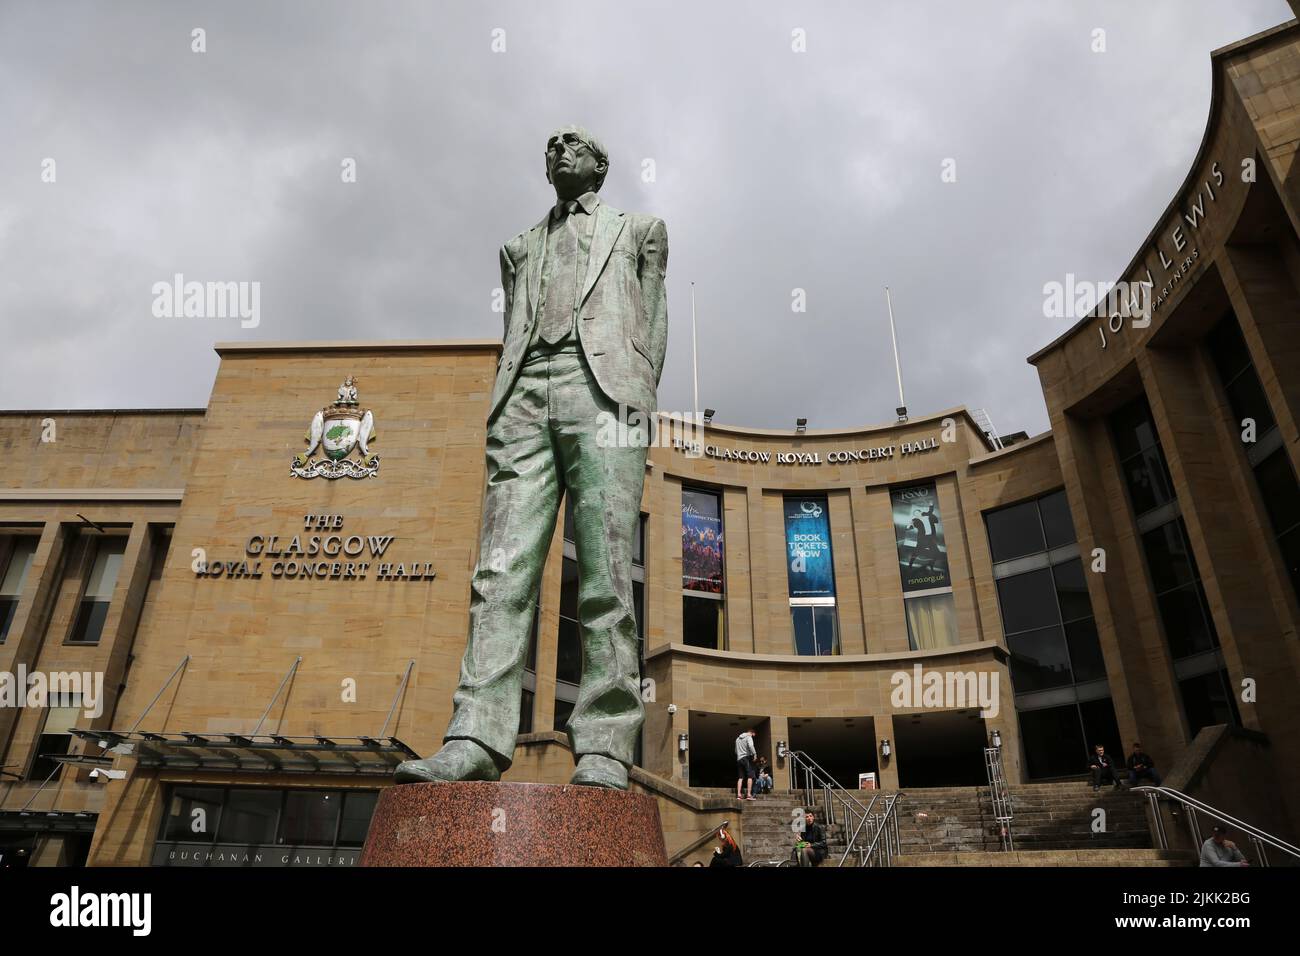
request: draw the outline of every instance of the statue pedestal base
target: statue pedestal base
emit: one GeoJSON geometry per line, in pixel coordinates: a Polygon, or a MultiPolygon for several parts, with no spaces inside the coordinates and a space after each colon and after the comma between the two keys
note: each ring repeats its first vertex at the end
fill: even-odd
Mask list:
{"type": "Polygon", "coordinates": [[[364,866],[667,866],[657,801],[649,795],[591,787],[497,782],[460,782],[452,783],[392,785],[382,793],[374,812],[360,863],[364,866]]]}

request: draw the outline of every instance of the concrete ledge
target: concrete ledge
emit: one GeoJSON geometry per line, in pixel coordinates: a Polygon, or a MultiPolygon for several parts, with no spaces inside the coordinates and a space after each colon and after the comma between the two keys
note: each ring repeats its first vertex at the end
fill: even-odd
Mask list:
{"type": "Polygon", "coordinates": [[[162,488],[4,488],[0,490],[0,501],[155,501],[178,502],[183,499],[184,489],[162,488]]]}
{"type": "Polygon", "coordinates": [[[647,661],[662,656],[697,657],[727,663],[747,662],[757,664],[823,666],[834,666],[891,663],[911,664],[963,655],[986,653],[997,663],[1006,663],[1008,652],[995,641],[984,641],[940,649],[858,655],[833,655],[812,657],[797,655],[766,655],[743,652],[724,651],[673,643],[662,645],[646,652],[647,661]]]}
{"type": "Polygon", "coordinates": [[[385,352],[408,351],[475,351],[498,352],[502,350],[502,341],[493,339],[468,339],[464,340],[393,340],[265,341],[216,342],[213,349],[220,355],[225,355],[272,352],[298,352],[315,353],[329,351],[372,351],[385,352]]]}

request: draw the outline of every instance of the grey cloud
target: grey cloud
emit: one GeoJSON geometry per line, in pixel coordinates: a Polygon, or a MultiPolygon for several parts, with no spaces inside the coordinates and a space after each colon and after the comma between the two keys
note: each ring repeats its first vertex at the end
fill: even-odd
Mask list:
{"type": "Polygon", "coordinates": [[[490,311],[499,243],[536,221],[550,202],[541,166],[544,137],[559,123],[583,123],[612,149],[607,200],[669,222],[670,353],[659,399],[666,410],[691,403],[689,282],[697,283],[702,402],[720,409],[719,421],[785,427],[802,414],[818,428],[889,421],[896,401],[882,287],[893,288],[909,405],[917,414],[963,404],[986,407],[1002,431],[1047,427],[1035,372],[1023,359],[1069,325],[1042,317],[1042,284],[1066,274],[1116,279],[1190,167],[1208,113],[1210,50],[1289,18],[1284,0],[1233,2],[700,4],[670,0],[654,3],[243,3],[7,4],[0,8],[0,224],[0,311],[6,334],[0,407],[204,405],[216,365],[210,344],[218,339],[457,338],[498,336],[501,318],[490,311]],[[194,278],[261,281],[263,324],[245,331],[234,320],[154,319],[150,286],[178,272],[194,278]],[[208,53],[190,53],[190,29],[206,28],[208,53]],[[38,181],[45,156],[58,161],[57,185],[38,181]],[[358,160],[358,183],[340,183],[342,158],[358,160]],[[1107,29],[1108,53],[1089,52],[1090,31],[1107,29]],[[958,160],[958,183],[939,182],[943,158],[958,160]],[[808,53],[791,53],[790,30],[807,30],[808,53]],[[809,312],[791,313],[791,289],[806,289],[809,312]],[[491,30],[506,29],[507,53],[490,52],[491,30]],[[656,163],[655,183],[639,180],[645,158],[656,163]]]}

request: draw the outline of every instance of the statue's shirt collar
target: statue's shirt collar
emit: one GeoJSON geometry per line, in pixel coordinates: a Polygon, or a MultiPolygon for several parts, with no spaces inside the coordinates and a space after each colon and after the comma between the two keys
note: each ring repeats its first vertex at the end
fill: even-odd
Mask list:
{"type": "MultiPolygon", "coordinates": [[[[575,199],[583,212],[589,215],[593,214],[599,205],[600,201],[596,193],[590,190],[575,199]]],[[[551,216],[554,219],[558,219],[561,213],[563,202],[558,202],[552,207],[551,216]]]]}

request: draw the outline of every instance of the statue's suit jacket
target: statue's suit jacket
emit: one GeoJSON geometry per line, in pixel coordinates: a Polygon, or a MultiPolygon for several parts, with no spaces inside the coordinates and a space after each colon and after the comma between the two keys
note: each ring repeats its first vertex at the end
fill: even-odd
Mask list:
{"type": "MultiPolygon", "coordinates": [[[[664,284],[667,256],[667,236],[664,221],[649,215],[624,213],[601,201],[597,207],[587,270],[578,295],[577,332],[585,357],[600,388],[611,401],[652,415],[656,409],[656,391],[665,359],[667,335],[666,297],[664,284]]],[[[502,286],[505,296],[504,346],[490,404],[489,423],[497,416],[510,394],[539,320],[536,311],[550,212],[537,225],[508,241],[500,251],[502,286]]]]}

